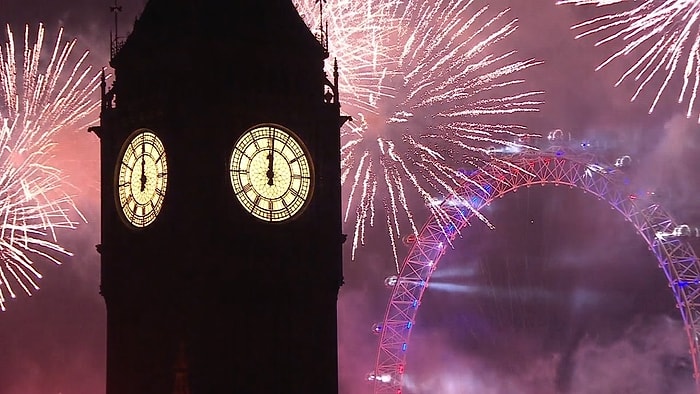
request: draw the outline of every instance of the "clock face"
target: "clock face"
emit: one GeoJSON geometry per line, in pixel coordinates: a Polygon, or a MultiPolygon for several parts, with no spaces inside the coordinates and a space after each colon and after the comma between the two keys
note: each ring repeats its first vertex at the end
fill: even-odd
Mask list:
{"type": "Polygon", "coordinates": [[[124,218],[132,225],[140,228],[148,226],[155,220],[161,209],[167,186],[167,162],[164,147],[161,141],[151,130],[141,129],[133,133],[124,146],[116,173],[117,183],[116,188],[118,201],[124,218]]]}
{"type": "Polygon", "coordinates": [[[310,198],[313,185],[313,168],[309,156],[304,147],[292,132],[276,125],[261,125],[253,128],[242,135],[235,144],[230,161],[230,176],[235,195],[244,208],[254,216],[264,221],[277,222],[289,219],[300,213],[310,198]]]}

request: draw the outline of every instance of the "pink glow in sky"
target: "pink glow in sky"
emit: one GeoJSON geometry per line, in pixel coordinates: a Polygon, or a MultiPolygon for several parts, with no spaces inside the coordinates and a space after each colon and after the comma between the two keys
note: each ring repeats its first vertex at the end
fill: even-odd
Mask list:
{"type": "MultiPolygon", "coordinates": [[[[534,308],[523,299],[474,298],[464,294],[429,292],[414,333],[407,375],[414,378],[408,393],[462,393],[468,388],[480,388],[478,393],[552,393],[557,379],[568,379],[570,393],[605,392],[605,387],[593,386],[591,376],[600,376],[603,365],[608,388],[629,377],[630,372],[650,367],[655,373],[644,378],[648,388],[659,382],[688,382],[683,363],[685,337],[678,326],[672,299],[660,271],[638,270],[640,280],[628,284],[638,298],[629,299],[615,291],[627,270],[640,261],[656,266],[654,258],[643,248],[604,243],[626,229],[625,225],[606,215],[609,209],[592,208],[588,199],[556,193],[532,193],[529,198],[505,199],[488,212],[505,231],[482,236],[477,242],[468,237],[450,256],[452,268],[469,261],[499,261],[503,264],[551,264],[560,268],[545,279],[535,268],[523,273],[524,285],[560,295],[569,307],[561,309],[534,308]],[[549,312],[561,331],[571,334],[545,350],[539,345],[548,334],[545,330],[527,326],[542,323],[549,312]],[[519,244],[524,230],[548,238],[561,233],[561,242],[519,244]],[[568,285],[583,291],[562,296],[561,279],[575,274],[581,281],[568,285]],[[467,316],[466,305],[492,310],[477,317],[467,316]],[[610,278],[592,290],[591,277],[610,278]],[[509,305],[516,305],[529,313],[511,314],[509,305]],[[474,336],[481,332],[499,332],[498,338],[474,336]],[[617,271],[604,264],[579,266],[588,261],[609,262],[617,271]],[[609,255],[599,252],[607,247],[620,251],[609,255]],[[573,223],[562,220],[571,210],[573,223]],[[580,298],[577,294],[593,294],[600,297],[580,298]],[[568,356],[574,363],[560,362],[568,356]]],[[[612,86],[633,60],[625,60],[596,72],[594,68],[610,55],[610,51],[575,38],[570,26],[596,15],[596,9],[555,5],[555,0],[491,0],[498,9],[510,7],[520,26],[512,41],[522,58],[543,60],[544,64],[528,71],[527,88],[546,91],[540,112],[518,119],[534,132],[545,133],[558,127],[582,138],[591,138],[612,151],[633,156],[644,179],[664,190],[669,197],[665,207],[683,220],[700,224],[699,179],[696,172],[700,165],[700,131],[695,121],[685,119],[685,107],[672,100],[660,100],[653,114],[647,115],[649,100],[628,101],[635,90],[635,84],[612,86]]],[[[105,338],[105,310],[99,291],[99,258],[94,247],[99,241],[99,143],[97,137],[83,129],[62,133],[56,159],[75,188],[75,199],[89,222],[71,233],[65,244],[76,254],[61,266],[44,268],[41,289],[34,296],[14,300],[0,317],[0,346],[3,364],[0,370],[0,394],[98,394],[104,392],[105,338]]],[[[341,394],[361,394],[369,391],[362,378],[373,368],[377,338],[370,333],[372,323],[381,320],[388,294],[381,281],[396,269],[383,244],[369,243],[358,250],[355,261],[345,260],[346,285],[341,289],[339,305],[341,394]]],[[[66,37],[77,37],[80,48],[92,50],[91,61],[96,67],[108,66],[109,31],[113,29],[112,0],[7,0],[0,3],[0,23],[16,26],[44,22],[51,33],[64,25],[66,37]]],[[[121,0],[120,32],[127,32],[146,1],[142,0],[121,0]]],[[[456,275],[453,282],[463,284],[470,279],[456,275]]],[[[419,226],[426,218],[419,213],[415,216],[419,226]]],[[[620,237],[634,244],[634,237],[620,237]]],[[[399,244],[398,254],[406,253],[399,244]]]]}

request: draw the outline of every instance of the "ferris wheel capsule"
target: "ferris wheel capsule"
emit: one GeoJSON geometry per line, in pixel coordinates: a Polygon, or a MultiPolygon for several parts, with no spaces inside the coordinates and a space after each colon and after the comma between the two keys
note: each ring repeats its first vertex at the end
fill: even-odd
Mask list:
{"type": "Polygon", "coordinates": [[[394,275],[387,277],[384,282],[385,285],[390,288],[395,286],[398,282],[398,276],[394,275]]]}
{"type": "Polygon", "coordinates": [[[630,166],[632,161],[631,157],[628,155],[627,155],[617,158],[614,165],[618,168],[624,168],[630,166]]]}
{"type": "Polygon", "coordinates": [[[403,243],[407,246],[411,246],[413,244],[417,241],[417,236],[414,234],[412,233],[407,235],[402,238],[403,243]]]}
{"type": "Polygon", "coordinates": [[[374,382],[379,382],[389,384],[393,383],[396,381],[392,375],[388,373],[380,374],[378,374],[374,372],[369,372],[366,376],[367,381],[374,382]]]}

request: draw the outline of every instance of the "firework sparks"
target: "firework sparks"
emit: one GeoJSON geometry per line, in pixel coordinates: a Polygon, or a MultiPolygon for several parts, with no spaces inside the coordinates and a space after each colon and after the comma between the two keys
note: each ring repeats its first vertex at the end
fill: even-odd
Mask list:
{"type": "MultiPolygon", "coordinates": [[[[300,14],[320,41],[327,42],[329,54],[338,55],[339,68],[344,71],[340,74],[339,88],[345,108],[375,112],[378,100],[384,97],[390,97],[391,93],[386,82],[392,67],[391,51],[392,47],[389,37],[392,28],[398,27],[398,21],[393,15],[401,0],[366,1],[354,0],[336,0],[327,5],[323,5],[324,0],[295,0],[294,2],[300,14]],[[319,7],[323,7],[324,14],[321,14],[319,7]]],[[[327,67],[328,75],[332,75],[333,62],[328,62],[327,67]]]]}
{"type": "Polygon", "coordinates": [[[614,7],[617,11],[623,6],[629,5],[628,10],[610,13],[583,22],[571,28],[583,31],[575,37],[602,36],[595,44],[597,46],[609,43],[621,43],[622,48],[612,54],[598,66],[597,71],[619,58],[627,56],[635,56],[633,65],[624,72],[615,85],[616,87],[628,79],[633,79],[637,87],[631,99],[633,102],[654,81],[661,80],[649,109],[649,113],[653,112],[675,75],[682,75],[683,82],[678,95],[678,104],[687,100],[687,118],[691,117],[696,103],[698,87],[700,83],[700,33],[697,22],[700,15],[700,2],[693,0],[647,0],[643,1],[619,0],[559,0],[557,4],[591,5],[614,7]]]}
{"type": "Polygon", "coordinates": [[[0,82],[2,90],[2,99],[0,109],[0,209],[0,310],[4,311],[7,298],[15,298],[18,290],[30,295],[38,288],[37,282],[42,276],[35,266],[38,261],[45,261],[60,264],[59,256],[72,254],[57,242],[60,229],[75,229],[79,219],[86,220],[74,204],[72,198],[60,189],[65,183],[60,170],[50,164],[54,153],[56,133],[65,128],[76,128],[84,125],[99,106],[94,94],[98,86],[99,74],[90,75],[93,68],[84,64],[88,54],[86,50],[74,64],[69,59],[77,41],[73,40],[62,43],[63,29],[59,31],[51,56],[44,67],[40,58],[43,48],[45,28],[40,24],[35,41],[31,43],[29,26],[25,26],[23,55],[15,53],[15,39],[10,26],[6,28],[7,40],[0,50],[0,82]]]}
{"type": "MultiPolygon", "coordinates": [[[[411,207],[417,204],[448,224],[451,218],[436,201],[455,194],[461,183],[470,181],[460,167],[477,166],[496,151],[493,147],[528,148],[522,141],[531,136],[521,125],[502,123],[484,123],[488,117],[501,119],[515,113],[537,111],[539,91],[523,91],[523,80],[516,77],[520,72],[538,64],[535,60],[516,60],[516,51],[499,51],[500,43],[516,31],[517,20],[508,17],[509,10],[493,13],[488,5],[477,6],[475,0],[443,0],[428,2],[369,1],[345,0],[327,6],[325,19],[342,25],[328,27],[329,53],[338,55],[344,80],[340,86],[343,109],[354,118],[342,130],[342,181],[346,196],[344,220],[354,223],[352,250],[353,260],[359,246],[364,245],[367,228],[378,224],[377,209],[385,216],[385,226],[398,270],[397,244],[406,233],[418,234],[411,207]]],[[[314,15],[314,0],[298,4],[303,15],[314,15]]],[[[465,200],[454,203],[469,205],[465,200]]]]}

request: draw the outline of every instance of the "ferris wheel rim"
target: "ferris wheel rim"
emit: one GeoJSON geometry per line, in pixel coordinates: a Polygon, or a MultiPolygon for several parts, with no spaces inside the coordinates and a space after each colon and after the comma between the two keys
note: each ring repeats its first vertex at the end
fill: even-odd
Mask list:
{"type": "Polygon", "coordinates": [[[547,151],[533,151],[514,155],[506,160],[516,165],[505,172],[499,164],[502,158],[468,175],[472,182],[465,182],[457,194],[445,199],[441,204],[454,204],[445,208],[450,214],[452,224],[434,216],[428,219],[413,240],[409,240],[409,251],[394,282],[383,320],[377,326],[380,337],[375,366],[367,380],[373,381],[374,394],[393,393],[400,394],[406,365],[406,356],[412,330],[423,295],[440,260],[476,213],[491,202],[521,188],[536,185],[563,185],[590,193],[605,201],[633,225],[656,258],[669,283],[685,326],[694,372],[696,387],[700,387],[700,355],[699,349],[700,327],[700,263],[691,245],[683,239],[660,237],[658,233],[669,234],[679,225],[652,196],[629,192],[631,187],[625,173],[614,165],[600,164],[589,152],[573,152],[561,149],[551,149],[547,151]],[[458,204],[466,201],[470,207],[466,208],[458,204]]]}

